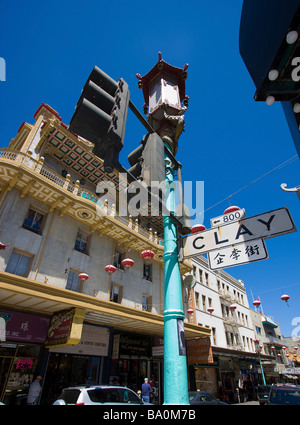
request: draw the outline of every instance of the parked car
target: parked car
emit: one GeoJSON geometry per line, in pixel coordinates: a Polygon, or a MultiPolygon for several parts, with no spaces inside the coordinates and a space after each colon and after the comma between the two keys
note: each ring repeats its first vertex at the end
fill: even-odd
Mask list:
{"type": "Polygon", "coordinates": [[[300,405],[300,385],[286,384],[277,384],[272,386],[269,395],[267,403],[269,405],[300,405]]]}
{"type": "Polygon", "coordinates": [[[189,392],[189,403],[192,405],[227,405],[227,403],[221,401],[208,392],[200,391],[192,391],[194,392],[189,392]]]}
{"type": "Polygon", "coordinates": [[[268,400],[269,395],[271,387],[271,385],[259,385],[257,389],[257,398],[259,402],[260,405],[266,404],[268,400]]]}
{"type": "Polygon", "coordinates": [[[133,391],[127,387],[98,385],[99,386],[76,386],[63,389],[58,399],[52,405],[90,405],[113,404],[151,404],[149,403],[144,403],[142,399],[133,391]]]}

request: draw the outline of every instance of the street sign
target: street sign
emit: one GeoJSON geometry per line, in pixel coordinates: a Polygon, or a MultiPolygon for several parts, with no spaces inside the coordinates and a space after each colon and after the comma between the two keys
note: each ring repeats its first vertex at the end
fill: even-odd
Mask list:
{"type": "Polygon", "coordinates": [[[210,251],[208,254],[209,266],[212,270],[234,266],[252,262],[260,260],[264,260],[269,258],[269,256],[263,239],[250,240],[252,241],[245,242],[219,249],[219,250],[210,251]]]}
{"type": "Polygon", "coordinates": [[[245,211],[245,209],[239,209],[241,210],[234,211],[230,213],[214,218],[210,219],[211,225],[211,227],[217,227],[223,225],[229,224],[233,222],[238,221],[244,217],[246,216],[245,211]]]}
{"type": "Polygon", "coordinates": [[[275,210],[240,220],[240,221],[210,229],[183,238],[183,251],[184,257],[190,257],[228,246],[261,238],[269,238],[297,231],[287,206],[275,210]]]}

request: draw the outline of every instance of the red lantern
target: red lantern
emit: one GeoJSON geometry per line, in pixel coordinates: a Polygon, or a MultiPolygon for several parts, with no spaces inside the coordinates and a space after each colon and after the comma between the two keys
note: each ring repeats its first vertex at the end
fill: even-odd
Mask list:
{"type": "Polygon", "coordinates": [[[105,271],[109,274],[111,274],[115,272],[116,271],[116,267],[112,265],[108,265],[106,266],[105,267],[105,271]]]}
{"type": "Polygon", "coordinates": [[[279,353],[276,355],[279,357],[281,357],[281,354],[279,353]]]}
{"type": "Polygon", "coordinates": [[[275,350],[275,346],[271,346],[271,349],[274,350],[275,350]]]}
{"type": "Polygon", "coordinates": [[[284,355],[287,357],[289,357],[289,354],[284,355]]]}
{"type": "Polygon", "coordinates": [[[237,307],[235,304],[233,304],[229,306],[230,310],[234,311],[237,307]]]}
{"type": "Polygon", "coordinates": [[[285,301],[286,303],[288,301],[290,297],[288,297],[290,296],[285,294],[281,296],[281,300],[285,301]]]}
{"type": "Polygon", "coordinates": [[[130,268],[134,265],[134,261],[132,259],[128,258],[126,260],[125,258],[122,262],[122,266],[126,269],[130,268]]]}
{"type": "Polygon", "coordinates": [[[240,210],[240,207],[236,206],[232,206],[228,207],[224,212],[224,215],[240,210]]]}
{"type": "Polygon", "coordinates": [[[287,347],[286,346],[282,346],[282,349],[286,350],[287,347]]]}
{"type": "Polygon", "coordinates": [[[214,311],[214,308],[212,307],[208,307],[207,310],[210,314],[211,313],[214,311]]]}
{"type": "Polygon", "coordinates": [[[206,227],[204,225],[200,224],[197,224],[193,226],[191,230],[192,235],[193,234],[204,231],[205,229],[206,231],[206,227]]]}
{"type": "Polygon", "coordinates": [[[254,341],[254,343],[258,343],[260,340],[256,338],[252,341],[254,341]]]}
{"type": "Polygon", "coordinates": [[[254,300],[256,301],[253,301],[253,305],[256,307],[260,306],[261,304],[262,303],[258,300],[254,300]]]}
{"type": "Polygon", "coordinates": [[[88,274],[84,273],[80,273],[78,277],[79,277],[80,280],[88,280],[89,277],[88,274]]]}
{"type": "Polygon", "coordinates": [[[297,356],[297,354],[292,355],[296,358],[297,356]]]}
{"type": "Polygon", "coordinates": [[[294,350],[298,350],[298,346],[296,346],[295,345],[294,350]]]}
{"type": "Polygon", "coordinates": [[[191,314],[195,311],[194,310],[190,308],[190,309],[187,310],[188,315],[189,314],[191,314]]]}
{"type": "Polygon", "coordinates": [[[144,250],[141,254],[142,257],[146,264],[147,264],[151,263],[152,259],[153,259],[155,254],[154,253],[153,251],[149,250],[144,250]]]}

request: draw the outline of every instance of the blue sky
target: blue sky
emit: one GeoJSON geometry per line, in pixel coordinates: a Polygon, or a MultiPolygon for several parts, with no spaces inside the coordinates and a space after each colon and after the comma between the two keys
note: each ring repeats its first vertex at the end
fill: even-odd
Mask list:
{"type": "MultiPolygon", "coordinates": [[[[180,68],[189,63],[186,93],[191,99],[185,116],[186,120],[185,130],[180,139],[176,157],[183,165],[183,178],[187,181],[204,181],[204,224],[210,228],[210,218],[221,215],[229,205],[229,200],[212,206],[297,154],[280,104],[269,105],[254,102],[255,87],[239,54],[238,41],[242,0],[190,1],[161,2],[156,0],[146,3],[138,1],[54,1],[47,3],[37,1],[15,2],[0,0],[0,56],[6,60],[6,82],[0,82],[0,133],[1,147],[6,147],[23,121],[34,123],[33,114],[42,102],[49,104],[61,115],[65,124],[69,123],[82,88],[92,68],[95,64],[116,80],[122,76],[129,84],[131,101],[142,111],[143,97],[137,86],[136,73],[145,74],[157,63],[159,50],[166,62],[180,68]]],[[[252,305],[251,290],[256,298],[261,297],[264,312],[278,321],[284,336],[290,336],[295,326],[290,323],[297,316],[300,322],[299,232],[266,240],[270,259],[225,270],[233,276],[244,281],[252,305]],[[279,299],[284,292],[290,295],[289,307],[279,299]]],[[[231,198],[231,204],[245,209],[248,217],[287,205],[297,227],[300,228],[300,204],[296,195],[283,192],[280,188],[280,183],[287,183],[289,188],[300,185],[298,156],[292,163],[269,174],[231,198]]],[[[128,167],[127,156],[138,144],[145,130],[129,111],[124,147],[120,156],[122,164],[128,167]]],[[[201,220],[199,215],[194,223],[201,220]]]]}

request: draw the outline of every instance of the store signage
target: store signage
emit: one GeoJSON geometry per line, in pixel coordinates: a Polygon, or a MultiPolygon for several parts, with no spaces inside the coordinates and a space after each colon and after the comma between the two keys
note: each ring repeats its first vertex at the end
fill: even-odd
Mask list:
{"type": "Polygon", "coordinates": [[[46,347],[49,346],[73,345],[79,343],[81,338],[82,329],[84,317],[84,310],[79,308],[75,308],[73,309],[59,312],[54,314],[52,317],[50,325],[48,332],[48,337],[46,343],[46,347]]]}
{"type": "Polygon", "coordinates": [[[88,325],[83,325],[82,334],[81,339],[79,343],[75,345],[66,345],[50,349],[50,352],[64,353],[69,354],[77,354],[97,356],[108,356],[109,338],[109,329],[96,326],[88,325]]]}
{"type": "Polygon", "coordinates": [[[33,359],[26,359],[18,358],[16,368],[17,369],[25,370],[26,369],[31,369],[33,365],[33,359]]]}
{"type": "Polygon", "coordinates": [[[205,364],[214,363],[211,344],[209,336],[203,338],[199,338],[189,339],[186,341],[187,355],[187,359],[188,365],[205,364]]]}
{"type": "Polygon", "coordinates": [[[30,343],[36,343],[41,344],[45,343],[50,322],[50,317],[46,317],[34,314],[30,314],[11,310],[5,309],[0,308],[0,315],[1,319],[5,321],[5,341],[21,342],[30,343]]]}
{"type": "Polygon", "coordinates": [[[119,355],[132,355],[147,356],[151,356],[151,339],[144,336],[135,335],[131,334],[121,334],[120,336],[119,355]]]}

